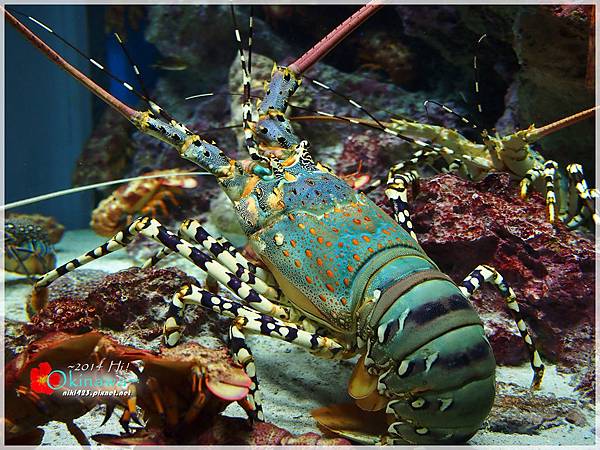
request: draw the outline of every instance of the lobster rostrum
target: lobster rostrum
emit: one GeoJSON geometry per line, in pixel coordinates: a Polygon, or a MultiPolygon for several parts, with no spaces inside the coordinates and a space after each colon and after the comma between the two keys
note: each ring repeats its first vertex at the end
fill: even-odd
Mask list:
{"type": "MultiPolygon", "coordinates": [[[[182,335],[182,320],[186,305],[196,304],[232,318],[230,337],[233,354],[252,380],[245,407],[251,419],[264,420],[254,360],[245,340],[245,334],[260,334],[292,342],[324,358],[360,357],[349,384],[349,393],[368,417],[383,418],[386,431],[377,434],[347,429],[329,421],[324,426],[363,443],[441,443],[464,442],[476,433],[492,406],[495,390],[495,360],[481,322],[467,298],[486,281],[496,286],[505,299],[529,350],[535,374],[532,387],[539,387],[544,367],[519,312],[514,292],[491,266],[478,266],[459,287],[439,269],[418,244],[410,222],[402,176],[391,176],[385,191],[395,210],[393,218],[322,165],[310,158],[308,142],[297,137],[284,113],[289,99],[301,83],[302,73],[329,51],[334,45],[382,5],[367,4],[289,67],[274,67],[257,115],[253,115],[248,95],[242,113],[249,160],[235,160],[175,120],[151,100],[149,111],[139,112],[121,103],[69,64],[7,12],[7,19],[54,61],[130,120],[138,129],[175,147],[180,155],[213,174],[231,201],[253,248],[268,270],[250,264],[226,239],[212,237],[197,221],[185,220],[175,235],[153,218],[140,217],[101,246],[49,272],[37,281],[34,290],[41,293],[53,280],[82,265],[128,245],[138,233],[161,243],[165,248],[144,265],[155,265],[166,253],[175,252],[188,259],[235,294],[240,301],[217,295],[195,285],[184,285],[173,297],[163,336],[168,346],[175,346],[182,335]]],[[[250,80],[238,30],[245,91],[249,92],[250,80]]]]}

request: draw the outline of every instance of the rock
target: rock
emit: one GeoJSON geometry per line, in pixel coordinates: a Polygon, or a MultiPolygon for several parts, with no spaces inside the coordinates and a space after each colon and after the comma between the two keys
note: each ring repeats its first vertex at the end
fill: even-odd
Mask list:
{"type": "MultiPolygon", "coordinates": [[[[198,283],[178,269],[172,268],[161,269],[153,268],[143,269],[131,268],[106,276],[86,298],[88,303],[96,308],[101,319],[101,327],[118,330],[129,329],[135,332],[142,333],[148,341],[160,336],[171,298],[184,283],[198,283]]],[[[197,326],[205,314],[200,308],[190,308],[190,314],[185,316],[187,320],[197,326]]]]}
{"type": "Polygon", "coordinates": [[[24,325],[24,330],[27,335],[41,335],[57,331],[76,334],[84,333],[92,330],[98,326],[100,321],[95,307],[89,304],[84,300],[74,300],[66,298],[57,300],[49,303],[37,314],[32,318],[30,323],[24,325]]]}
{"type": "MultiPolygon", "coordinates": [[[[413,224],[423,248],[458,284],[478,264],[487,264],[495,267],[515,290],[523,316],[537,338],[537,344],[544,358],[561,363],[565,369],[575,371],[587,366],[587,359],[594,347],[594,271],[595,257],[593,236],[570,231],[561,223],[551,225],[546,221],[544,201],[541,195],[534,193],[529,200],[521,200],[515,187],[507,174],[491,174],[479,183],[465,181],[452,175],[440,175],[420,182],[420,193],[413,202],[413,224]]],[[[511,324],[504,302],[494,289],[486,288],[474,297],[474,303],[481,314],[493,313],[494,318],[486,324],[492,328],[491,342],[500,364],[513,364],[527,360],[523,342],[516,338],[516,326],[511,324]]]]}
{"type": "Polygon", "coordinates": [[[508,434],[539,434],[541,430],[555,427],[569,422],[579,426],[587,426],[587,421],[581,407],[576,400],[564,397],[557,397],[551,394],[542,394],[538,392],[532,392],[511,383],[501,383],[497,384],[497,394],[494,406],[484,425],[486,430],[508,434]]]}

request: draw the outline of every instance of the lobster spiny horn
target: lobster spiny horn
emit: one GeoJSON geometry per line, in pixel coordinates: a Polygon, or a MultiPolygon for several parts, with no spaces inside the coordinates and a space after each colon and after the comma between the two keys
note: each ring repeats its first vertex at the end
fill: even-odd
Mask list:
{"type": "Polygon", "coordinates": [[[551,123],[542,127],[530,129],[525,131],[527,143],[534,142],[561,129],[572,125],[593,116],[600,106],[596,106],[551,123]]]}
{"type": "Polygon", "coordinates": [[[361,8],[332,31],[302,56],[289,66],[290,70],[299,75],[303,74],[307,70],[311,67],[328,53],[347,36],[384,5],[380,0],[372,0],[361,8]]]}

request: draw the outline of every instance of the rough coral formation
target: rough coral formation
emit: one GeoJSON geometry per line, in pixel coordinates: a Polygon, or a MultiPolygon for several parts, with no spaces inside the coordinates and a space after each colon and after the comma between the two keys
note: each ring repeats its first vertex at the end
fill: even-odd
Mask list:
{"type": "Polygon", "coordinates": [[[49,303],[37,314],[32,318],[30,323],[24,325],[24,329],[27,335],[38,334],[44,334],[57,331],[61,331],[71,333],[82,333],[90,331],[99,325],[99,318],[96,312],[96,308],[90,305],[84,300],[75,300],[66,298],[54,301],[49,303]]]}
{"type": "MultiPolygon", "coordinates": [[[[440,175],[420,182],[420,194],[413,202],[413,215],[416,232],[425,250],[455,281],[460,282],[477,264],[489,264],[498,269],[515,290],[525,318],[534,331],[543,356],[578,371],[587,365],[587,359],[594,347],[594,268],[595,258],[593,237],[582,232],[569,231],[562,223],[550,224],[546,221],[544,201],[540,195],[534,193],[529,200],[520,200],[517,189],[506,174],[493,174],[477,184],[449,175],[440,175]]],[[[493,290],[487,289],[474,301],[484,317],[493,312],[495,317],[487,323],[491,329],[491,341],[499,363],[517,363],[526,359],[526,352],[514,325],[510,323],[503,301],[493,290]]]]}

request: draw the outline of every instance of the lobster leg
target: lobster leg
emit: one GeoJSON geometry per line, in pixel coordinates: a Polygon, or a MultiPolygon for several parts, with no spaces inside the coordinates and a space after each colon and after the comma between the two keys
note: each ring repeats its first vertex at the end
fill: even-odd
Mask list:
{"type": "Polygon", "coordinates": [[[408,184],[412,184],[418,180],[418,173],[414,170],[406,173],[396,175],[392,172],[390,172],[387,183],[385,193],[391,204],[394,210],[394,218],[411,236],[418,243],[417,237],[413,230],[413,226],[410,217],[408,206],[408,200],[406,191],[406,187],[408,184]]]}
{"type": "Polygon", "coordinates": [[[583,175],[583,170],[580,164],[569,164],[566,169],[569,181],[569,191],[570,195],[569,202],[569,217],[573,218],[566,224],[570,228],[575,228],[586,219],[586,214],[591,214],[593,220],[596,225],[600,223],[600,219],[595,209],[594,200],[597,196],[596,189],[589,189],[583,175]]]}
{"type": "Polygon", "coordinates": [[[521,316],[514,291],[506,282],[500,273],[492,267],[485,265],[480,265],[464,279],[463,284],[459,288],[465,297],[468,298],[486,282],[494,285],[499,291],[504,298],[507,306],[517,326],[530,354],[531,365],[534,372],[534,377],[532,383],[532,389],[538,389],[542,380],[545,368],[537,351],[534,343],[521,316]]]}
{"type": "Polygon", "coordinates": [[[141,234],[154,240],[167,247],[172,251],[180,254],[193,263],[202,270],[216,279],[239,297],[249,303],[259,311],[278,317],[287,318],[289,313],[282,307],[273,303],[258,293],[251,287],[225,268],[219,263],[203,253],[188,242],[178,237],[169,231],[156,220],[148,217],[141,217],[119,232],[105,244],[79,257],[72,260],[41,277],[34,286],[35,292],[47,286],[59,277],[74,270],[78,267],[127,246],[137,234],[141,234]]]}
{"type": "Polygon", "coordinates": [[[231,347],[235,360],[241,364],[252,381],[246,404],[243,405],[248,412],[251,420],[264,420],[254,359],[250,350],[245,341],[245,333],[258,334],[272,337],[296,344],[319,356],[333,359],[344,354],[344,347],[331,338],[321,336],[299,329],[295,325],[258,312],[242,304],[232,300],[226,299],[193,285],[185,285],[173,297],[167,320],[164,327],[164,335],[167,345],[172,346],[176,344],[180,336],[180,323],[184,313],[185,304],[196,304],[233,319],[229,332],[231,347]]]}
{"type": "Polygon", "coordinates": [[[259,387],[258,379],[256,373],[256,368],[253,355],[246,342],[246,338],[243,331],[244,327],[243,318],[235,318],[229,329],[230,347],[235,361],[241,365],[246,373],[252,381],[246,399],[242,404],[247,413],[250,420],[264,421],[264,415],[259,387]]]}
{"type": "MultiPolygon", "coordinates": [[[[186,239],[191,242],[199,244],[206,250],[212,254],[215,259],[224,266],[253,288],[259,293],[270,299],[278,300],[280,294],[276,289],[266,284],[264,280],[257,276],[246,267],[238,262],[235,257],[201,226],[199,222],[195,220],[186,220],[181,223],[178,233],[179,236],[186,239]]],[[[143,268],[155,265],[165,256],[172,252],[167,248],[163,248],[154,256],[143,264],[143,268]]]]}

